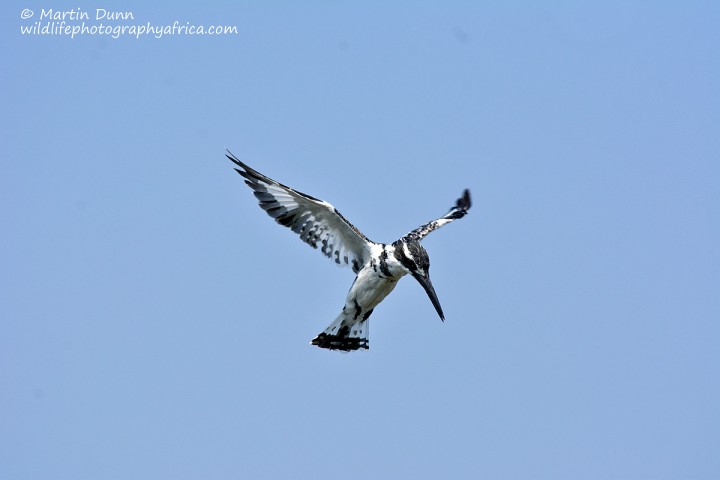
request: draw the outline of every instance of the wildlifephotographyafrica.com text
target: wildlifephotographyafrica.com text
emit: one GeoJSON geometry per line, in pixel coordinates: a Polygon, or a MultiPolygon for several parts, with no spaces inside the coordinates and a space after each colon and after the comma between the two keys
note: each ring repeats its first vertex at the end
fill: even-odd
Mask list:
{"type": "Polygon", "coordinates": [[[183,22],[176,20],[166,24],[157,24],[149,21],[145,22],[136,21],[136,14],[132,11],[122,11],[99,8],[88,10],[76,8],[68,10],[62,10],[49,8],[34,11],[26,8],[20,14],[20,19],[25,22],[20,25],[20,34],[30,36],[66,36],[73,38],[80,36],[108,36],[115,39],[125,36],[138,38],[145,37],[153,37],[159,39],[165,36],[192,35],[229,35],[238,34],[237,26],[225,25],[196,25],[189,21],[183,22]]]}

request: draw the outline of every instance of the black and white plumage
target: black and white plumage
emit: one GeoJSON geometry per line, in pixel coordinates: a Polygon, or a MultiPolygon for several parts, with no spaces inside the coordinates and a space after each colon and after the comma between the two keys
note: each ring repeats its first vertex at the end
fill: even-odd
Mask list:
{"type": "Polygon", "coordinates": [[[282,184],[256,171],[228,152],[226,156],[236,165],[235,170],[244,178],[247,185],[253,189],[261,207],[280,224],[290,228],[304,241],[341,265],[349,265],[357,275],[351,287],[341,312],[331,324],[310,342],[315,346],[333,350],[350,351],[369,348],[369,318],[375,308],[395,287],[398,280],[407,274],[412,275],[426,291],[440,318],[444,321],[444,315],[429,276],[429,259],[427,253],[420,243],[423,237],[440,227],[466,215],[471,205],[470,194],[467,188],[447,214],[414,230],[391,244],[376,243],[370,240],[340,214],[338,210],[329,203],[300,192],[282,184]]]}

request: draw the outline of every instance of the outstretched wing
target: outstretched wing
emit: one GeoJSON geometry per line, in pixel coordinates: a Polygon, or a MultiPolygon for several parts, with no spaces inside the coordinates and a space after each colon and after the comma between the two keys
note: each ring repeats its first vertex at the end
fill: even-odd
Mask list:
{"type": "Polygon", "coordinates": [[[455,206],[452,207],[447,214],[440,218],[427,223],[409,233],[404,237],[412,237],[418,240],[420,240],[428,234],[446,224],[463,217],[467,214],[471,206],[470,193],[468,189],[465,189],[461,197],[456,202],[455,206]]]}
{"type": "Polygon", "coordinates": [[[264,210],[280,224],[290,228],[305,242],[314,248],[320,247],[323,254],[332,259],[338,264],[350,265],[356,274],[370,257],[370,247],[373,243],[339,213],[331,204],[295,190],[267,177],[246,165],[228,151],[226,156],[240,168],[234,169],[244,178],[247,185],[254,190],[254,195],[258,198],[260,207],[264,210]]]}

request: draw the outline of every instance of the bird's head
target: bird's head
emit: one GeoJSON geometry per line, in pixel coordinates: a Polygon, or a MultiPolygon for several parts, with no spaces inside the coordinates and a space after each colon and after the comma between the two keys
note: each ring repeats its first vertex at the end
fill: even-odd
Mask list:
{"type": "Polygon", "coordinates": [[[405,237],[395,243],[395,255],[398,260],[420,284],[426,292],[442,321],[444,321],[444,315],[440,304],[429,276],[430,261],[427,252],[417,239],[412,237],[405,237]]]}

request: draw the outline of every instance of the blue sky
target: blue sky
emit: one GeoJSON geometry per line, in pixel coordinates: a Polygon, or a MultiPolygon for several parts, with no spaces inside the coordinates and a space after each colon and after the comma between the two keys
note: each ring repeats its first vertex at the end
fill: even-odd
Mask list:
{"type": "Polygon", "coordinates": [[[2,159],[0,163],[0,306],[0,477],[10,479],[304,478],[711,479],[720,478],[720,134],[720,8],[716,2],[303,2],[179,2],[173,6],[138,2],[29,2],[2,6],[2,159]],[[369,351],[343,355],[311,347],[307,343],[335,317],[353,278],[270,220],[223,156],[225,147],[265,174],[332,203],[374,241],[388,242],[447,210],[464,188],[471,188],[474,204],[469,216],[434,233],[424,241],[432,262],[432,278],[447,318],[442,324],[420,286],[408,278],[374,311],[369,351]],[[133,11],[136,24],[236,25],[236,35],[142,37],[20,35],[21,11],[46,8],[133,11]]]}

